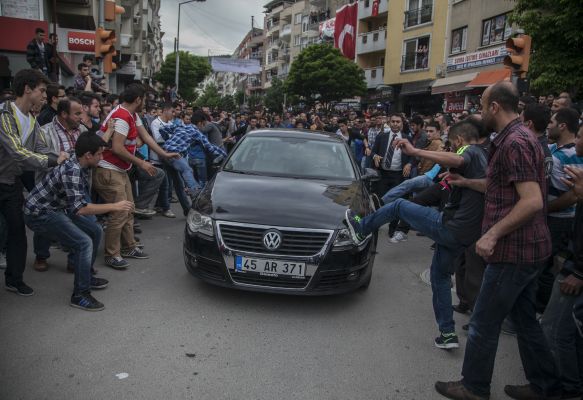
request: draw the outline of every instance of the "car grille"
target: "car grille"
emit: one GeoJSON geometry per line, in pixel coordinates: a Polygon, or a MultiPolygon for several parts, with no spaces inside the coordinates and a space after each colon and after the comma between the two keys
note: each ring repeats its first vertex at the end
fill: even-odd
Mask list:
{"type": "Polygon", "coordinates": [[[300,231],[294,230],[287,230],[284,228],[276,228],[282,233],[282,242],[279,248],[275,251],[271,251],[266,249],[263,244],[263,234],[271,228],[253,226],[234,225],[223,223],[219,224],[220,233],[225,244],[232,250],[239,251],[282,255],[303,256],[310,256],[318,254],[323,248],[330,236],[330,232],[304,230],[300,231]]]}
{"type": "Polygon", "coordinates": [[[254,274],[243,274],[235,272],[231,274],[232,280],[236,283],[270,287],[299,289],[304,287],[309,283],[309,278],[300,279],[296,279],[281,277],[271,277],[254,274]]]}

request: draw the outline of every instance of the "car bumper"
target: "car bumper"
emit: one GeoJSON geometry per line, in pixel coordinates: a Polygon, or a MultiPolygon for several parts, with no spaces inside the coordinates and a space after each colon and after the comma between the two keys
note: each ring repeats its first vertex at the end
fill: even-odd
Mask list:
{"type": "MultiPolygon", "coordinates": [[[[374,237],[362,246],[338,251],[327,251],[324,257],[319,261],[312,275],[303,280],[295,280],[291,278],[274,278],[262,276],[255,274],[242,274],[235,271],[233,265],[226,265],[231,263],[235,254],[230,250],[225,248],[221,249],[216,238],[210,238],[203,235],[194,234],[185,229],[185,236],[183,249],[186,268],[191,274],[204,281],[219,286],[236,288],[242,290],[272,293],[281,293],[295,295],[327,295],[344,293],[353,291],[368,283],[371,276],[375,250],[375,242],[374,237]]],[[[315,262],[306,257],[305,262],[315,262]]]]}

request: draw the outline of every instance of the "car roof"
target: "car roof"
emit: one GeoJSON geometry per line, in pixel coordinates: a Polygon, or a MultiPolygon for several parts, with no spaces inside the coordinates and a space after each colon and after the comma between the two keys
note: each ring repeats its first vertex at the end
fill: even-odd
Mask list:
{"type": "Polygon", "coordinates": [[[266,128],[252,131],[247,133],[245,136],[271,137],[282,136],[293,138],[326,141],[343,141],[337,134],[323,131],[314,131],[306,129],[280,128],[266,128]]]}

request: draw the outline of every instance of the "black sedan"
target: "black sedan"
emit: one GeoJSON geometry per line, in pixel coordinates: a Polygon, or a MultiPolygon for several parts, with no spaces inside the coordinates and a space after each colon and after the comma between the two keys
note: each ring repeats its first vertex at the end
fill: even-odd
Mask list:
{"type": "Polygon", "coordinates": [[[333,294],[347,292],[369,286],[376,247],[376,235],[371,235],[362,243],[354,243],[344,222],[345,210],[349,207],[363,214],[371,213],[372,206],[367,185],[373,174],[362,177],[345,141],[337,135],[298,130],[271,129],[251,132],[244,136],[193,204],[187,218],[184,245],[184,256],[187,269],[195,276],[211,284],[246,290],[307,295],[333,294]]]}

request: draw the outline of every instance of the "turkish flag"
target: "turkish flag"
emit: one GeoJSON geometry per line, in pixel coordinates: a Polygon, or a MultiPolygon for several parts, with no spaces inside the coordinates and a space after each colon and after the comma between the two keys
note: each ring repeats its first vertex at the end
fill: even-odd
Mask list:
{"type": "Polygon", "coordinates": [[[378,16],[379,10],[379,6],[380,0],[373,0],[372,9],[372,14],[370,14],[374,17],[378,16]]]}
{"type": "Polygon", "coordinates": [[[334,39],[335,47],[339,49],[344,56],[350,60],[354,60],[355,56],[357,29],[356,30],[357,22],[357,16],[358,4],[356,1],[355,3],[346,5],[338,10],[337,10],[336,14],[334,34],[334,39]]]}

